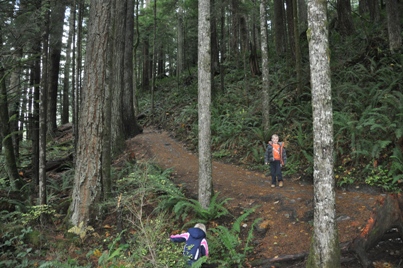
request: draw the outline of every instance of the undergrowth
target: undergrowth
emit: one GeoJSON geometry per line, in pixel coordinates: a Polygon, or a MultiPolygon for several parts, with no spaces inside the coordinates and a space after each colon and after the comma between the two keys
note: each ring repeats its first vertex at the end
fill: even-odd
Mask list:
{"type": "MultiPolygon", "coordinates": [[[[151,163],[126,163],[120,178],[116,182],[114,197],[98,205],[106,212],[98,226],[71,226],[64,224],[52,206],[26,206],[27,212],[16,211],[10,213],[0,212],[2,233],[0,247],[3,253],[0,259],[0,267],[74,267],[185,267],[186,261],[182,254],[183,246],[169,241],[170,234],[183,232],[199,221],[207,225],[207,238],[211,254],[209,258],[202,258],[192,267],[200,267],[203,263],[219,267],[242,267],[252,249],[249,244],[253,238],[254,224],[246,228],[241,226],[253,212],[255,208],[246,209],[239,217],[233,216],[225,206],[230,199],[223,199],[216,192],[207,210],[202,209],[197,200],[189,199],[170,179],[172,169],[163,170],[151,163]],[[41,224],[38,217],[44,213],[49,216],[50,229],[41,224]]],[[[53,193],[50,197],[54,202],[66,193],[65,183],[71,180],[74,173],[69,172],[59,178],[63,180],[60,187],[51,187],[47,190],[53,193]]]]}

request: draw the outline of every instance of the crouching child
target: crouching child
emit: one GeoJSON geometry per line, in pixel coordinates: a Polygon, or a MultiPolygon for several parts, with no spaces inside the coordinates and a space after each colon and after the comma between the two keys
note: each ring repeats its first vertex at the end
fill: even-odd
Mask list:
{"type": "Polygon", "coordinates": [[[170,240],[174,242],[185,242],[183,254],[188,260],[187,262],[189,266],[190,266],[200,258],[204,256],[208,257],[209,254],[208,245],[206,238],[206,228],[204,224],[198,222],[193,228],[189,228],[187,232],[180,234],[170,236],[170,240]]]}

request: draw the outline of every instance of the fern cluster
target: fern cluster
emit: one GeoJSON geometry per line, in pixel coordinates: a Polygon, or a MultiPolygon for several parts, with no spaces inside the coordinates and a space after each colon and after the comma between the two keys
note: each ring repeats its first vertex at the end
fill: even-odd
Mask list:
{"type": "Polygon", "coordinates": [[[261,219],[255,219],[251,226],[250,225],[249,230],[245,229],[247,232],[246,239],[241,239],[242,226],[245,220],[254,212],[257,207],[252,207],[254,208],[247,209],[244,214],[238,217],[230,227],[222,226],[221,225],[211,229],[213,236],[210,237],[210,243],[212,250],[212,255],[217,255],[221,257],[216,258],[218,263],[224,267],[232,267],[232,265],[236,265],[239,267],[244,267],[245,262],[248,255],[253,248],[249,246],[254,236],[253,233],[255,224],[261,219]]]}

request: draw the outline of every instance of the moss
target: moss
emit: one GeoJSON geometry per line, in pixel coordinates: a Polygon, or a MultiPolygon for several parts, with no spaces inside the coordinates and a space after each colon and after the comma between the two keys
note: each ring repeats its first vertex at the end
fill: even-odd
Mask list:
{"type": "Polygon", "coordinates": [[[309,268],[339,268],[340,266],[340,262],[341,254],[339,244],[338,235],[336,232],[336,238],[333,242],[332,248],[333,248],[331,256],[329,256],[328,261],[329,259],[329,263],[319,263],[319,257],[315,251],[314,248],[315,241],[313,235],[312,238],[309,255],[307,261],[306,267],[309,268]]]}

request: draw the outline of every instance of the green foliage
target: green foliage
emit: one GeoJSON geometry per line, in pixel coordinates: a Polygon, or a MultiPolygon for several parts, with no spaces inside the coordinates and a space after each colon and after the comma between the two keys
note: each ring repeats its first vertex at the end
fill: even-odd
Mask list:
{"type": "Polygon", "coordinates": [[[403,179],[403,153],[400,149],[396,147],[393,151],[393,155],[391,157],[392,162],[388,175],[393,177],[393,183],[398,183],[402,181],[403,179]]]}
{"type": "Polygon", "coordinates": [[[91,226],[85,226],[83,222],[79,222],[81,223],[77,226],[74,226],[69,229],[68,232],[71,233],[78,235],[80,237],[82,244],[87,236],[87,234],[89,231],[93,232],[94,230],[95,229],[91,226]]]}
{"type": "Polygon", "coordinates": [[[185,197],[173,196],[162,197],[167,201],[163,201],[163,204],[168,204],[173,205],[172,210],[177,220],[178,219],[184,220],[191,215],[193,219],[186,224],[188,225],[192,225],[198,222],[207,222],[221,217],[230,215],[230,213],[225,206],[227,202],[232,199],[228,198],[222,200],[218,200],[219,193],[217,193],[212,196],[208,209],[204,209],[197,200],[191,199],[185,197]]]}
{"type": "Polygon", "coordinates": [[[121,237],[122,233],[118,235],[108,247],[108,250],[103,252],[101,256],[99,257],[98,261],[98,265],[101,267],[117,267],[116,265],[120,259],[125,259],[126,257],[124,253],[128,248],[129,247],[127,244],[123,244],[123,245],[118,243],[121,239],[121,237]]]}
{"type": "MultiPolygon", "coordinates": [[[[356,174],[356,170],[355,168],[347,169],[343,166],[340,166],[335,169],[335,176],[336,184],[340,187],[346,186],[352,184],[357,181],[356,180],[355,176],[356,174]]],[[[347,161],[349,160],[348,158],[347,161]]]]}
{"type": "Polygon", "coordinates": [[[388,173],[388,170],[380,166],[380,167],[375,168],[371,171],[369,176],[365,179],[365,181],[368,185],[381,187],[387,191],[392,192],[400,192],[401,190],[398,185],[398,182],[393,179],[388,173]]]}
{"type": "Polygon", "coordinates": [[[32,206],[28,208],[28,212],[21,215],[22,217],[22,223],[25,224],[30,224],[38,220],[41,215],[48,215],[52,216],[56,212],[51,206],[47,205],[39,205],[35,206],[32,206]]]}
{"type": "Polygon", "coordinates": [[[1,238],[2,242],[0,245],[0,251],[2,252],[2,256],[0,258],[0,267],[16,267],[20,268],[27,267],[32,267],[32,264],[29,260],[29,258],[32,254],[33,249],[28,242],[29,242],[29,235],[34,231],[30,226],[26,227],[20,226],[2,226],[4,227],[1,238]]]}
{"type": "Polygon", "coordinates": [[[210,239],[210,245],[212,256],[215,254],[218,256],[216,262],[220,264],[223,267],[234,267],[231,265],[236,265],[239,267],[244,267],[244,263],[246,259],[247,255],[252,249],[249,245],[253,238],[253,232],[255,224],[261,219],[256,219],[251,226],[246,236],[246,240],[241,239],[241,227],[242,223],[246,220],[248,216],[254,212],[257,207],[253,207],[245,211],[241,216],[236,219],[231,228],[228,228],[224,226],[218,226],[211,229],[212,233],[214,234],[210,239]]]}
{"type": "Polygon", "coordinates": [[[92,266],[91,264],[85,265],[84,266],[80,265],[76,259],[73,259],[71,258],[69,256],[65,262],[59,261],[47,261],[41,264],[38,268],[80,268],[91,268],[92,266]]]}

